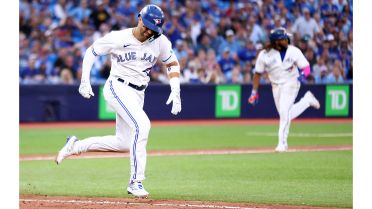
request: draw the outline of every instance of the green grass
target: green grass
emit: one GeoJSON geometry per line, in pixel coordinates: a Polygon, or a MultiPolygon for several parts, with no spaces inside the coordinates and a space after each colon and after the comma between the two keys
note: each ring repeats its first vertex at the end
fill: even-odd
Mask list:
{"type": "MultiPolygon", "coordinates": [[[[335,151],[333,152],[273,153],[259,154],[182,156],[148,157],[145,186],[151,193],[151,198],[162,199],[196,200],[238,202],[343,207],[352,207],[352,151],[335,151]]],[[[20,194],[26,194],[113,197],[127,197],[124,190],[129,177],[129,158],[116,159],[92,159],[66,160],[61,166],[56,166],[53,161],[20,161],[20,194]]],[[[155,127],[151,128],[148,150],[201,149],[254,147],[275,147],[277,140],[277,125],[218,125],[214,126],[187,126],[155,127]]],[[[114,128],[72,128],[66,129],[20,128],[20,154],[54,154],[63,146],[66,136],[73,134],[81,138],[92,136],[114,134],[114,128]]],[[[290,131],[289,140],[289,146],[324,145],[352,145],[352,123],[346,124],[293,124],[290,131]],[[338,138],[331,134],[341,134],[338,138]]]]}
{"type": "MultiPolygon", "coordinates": [[[[276,145],[277,141],[277,125],[221,125],[217,126],[183,126],[161,127],[153,127],[151,130],[148,145],[148,150],[196,149],[240,148],[245,147],[272,147],[276,145]]],[[[39,129],[20,128],[20,154],[54,154],[63,146],[65,139],[68,135],[76,135],[80,140],[90,136],[111,135],[115,132],[114,128],[93,128],[43,129],[39,129]]],[[[309,145],[324,145],[347,144],[352,144],[352,123],[346,124],[293,124],[291,128],[288,141],[290,146],[309,145]],[[318,137],[313,134],[322,134],[334,133],[339,134],[345,133],[345,136],[337,137],[318,137]],[[302,137],[298,135],[301,133],[310,134],[311,137],[302,137]]]]}
{"type": "MultiPolygon", "coordinates": [[[[151,198],[158,199],[198,200],[237,202],[247,202],[280,204],[343,207],[352,207],[352,151],[341,151],[337,152],[312,152],[300,153],[228,155],[185,156],[163,157],[148,157],[147,177],[145,184],[146,188],[151,194],[151,198]]],[[[104,159],[66,160],[62,165],[58,166],[51,161],[20,161],[20,193],[25,194],[88,196],[127,197],[125,187],[129,177],[129,158],[121,159],[104,159]]]]}

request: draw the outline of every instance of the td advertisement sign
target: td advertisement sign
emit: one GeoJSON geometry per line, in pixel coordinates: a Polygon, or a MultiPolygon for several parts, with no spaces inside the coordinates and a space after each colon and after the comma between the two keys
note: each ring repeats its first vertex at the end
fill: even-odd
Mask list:
{"type": "Polygon", "coordinates": [[[216,106],[215,110],[216,110],[215,114],[217,118],[226,117],[240,117],[241,111],[241,86],[239,85],[220,85],[216,86],[216,106]]]}
{"type": "Polygon", "coordinates": [[[325,115],[328,116],[348,116],[349,112],[349,86],[347,85],[328,85],[326,88],[326,110],[325,115]]]}

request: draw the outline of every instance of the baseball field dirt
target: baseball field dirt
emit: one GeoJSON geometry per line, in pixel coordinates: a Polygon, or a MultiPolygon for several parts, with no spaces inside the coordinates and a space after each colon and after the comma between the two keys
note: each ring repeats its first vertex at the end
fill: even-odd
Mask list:
{"type": "Polygon", "coordinates": [[[271,205],[258,204],[240,203],[214,202],[190,201],[163,200],[141,199],[115,198],[108,198],[104,197],[94,198],[72,197],[50,196],[20,195],[19,205],[21,209],[53,209],[58,208],[71,209],[75,208],[86,209],[101,209],[105,208],[116,209],[185,209],[205,209],[209,208],[220,209],[341,209],[339,208],[313,207],[309,206],[271,205]]]}

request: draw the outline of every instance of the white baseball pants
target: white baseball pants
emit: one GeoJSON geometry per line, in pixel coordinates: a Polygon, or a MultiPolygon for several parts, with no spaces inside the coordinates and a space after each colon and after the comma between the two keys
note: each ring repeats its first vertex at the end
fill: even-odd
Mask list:
{"type": "Polygon", "coordinates": [[[296,80],[292,81],[282,84],[272,84],[272,90],[275,103],[280,119],[278,135],[278,145],[283,145],[287,146],[287,141],[291,120],[296,118],[310,106],[309,102],[304,97],[299,101],[295,105],[294,102],[299,92],[300,86],[300,82],[296,80]]]}
{"type": "Polygon", "coordinates": [[[131,181],[141,181],[145,179],[146,158],[147,158],[146,148],[149,132],[151,127],[149,118],[143,109],[144,101],[144,91],[139,91],[132,88],[119,81],[115,78],[110,76],[106,82],[103,91],[106,102],[116,113],[116,133],[115,135],[91,137],[76,142],[73,149],[73,154],[77,154],[90,151],[130,151],[131,181]]]}

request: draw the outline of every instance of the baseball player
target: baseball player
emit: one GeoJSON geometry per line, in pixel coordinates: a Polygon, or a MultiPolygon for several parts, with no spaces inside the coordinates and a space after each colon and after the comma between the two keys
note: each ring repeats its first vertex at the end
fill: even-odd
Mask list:
{"type": "Polygon", "coordinates": [[[146,157],[146,146],[150,129],[150,121],[147,115],[143,110],[145,91],[149,81],[149,72],[159,58],[166,66],[170,84],[171,92],[166,104],[172,103],[171,113],[177,115],[181,110],[180,87],[180,66],[177,58],[173,52],[171,43],[163,34],[162,26],[164,22],[164,13],[157,5],[147,5],[142,9],[138,15],[138,23],[136,27],[117,31],[112,31],[103,37],[98,39],[86,50],[83,61],[82,68],[82,76],[79,88],[79,93],[84,97],[88,99],[94,95],[90,83],[90,71],[97,56],[110,55],[112,63],[110,75],[105,84],[103,90],[104,97],[107,103],[116,113],[116,135],[91,137],[84,140],[79,140],[74,136],[68,137],[66,144],[59,152],[56,158],[56,163],[59,164],[68,156],[85,152],[94,151],[129,151],[130,155],[130,166],[131,170],[129,183],[127,189],[128,193],[138,197],[148,197],[149,193],[145,189],[141,182],[145,179],[146,157]]]}
{"type": "Polygon", "coordinates": [[[276,108],[280,117],[280,122],[278,134],[278,144],[275,150],[278,152],[286,152],[288,149],[287,139],[289,131],[291,120],[298,116],[310,106],[319,109],[320,105],[318,101],[310,91],[307,91],[300,101],[294,104],[295,98],[297,97],[300,87],[300,75],[298,69],[299,68],[304,76],[308,76],[310,73],[310,68],[309,63],[301,51],[297,47],[288,44],[290,43],[289,35],[284,28],[276,28],[270,32],[270,45],[259,53],[256,62],[255,71],[253,79],[253,88],[250,96],[248,102],[254,105],[258,103],[258,90],[261,74],[266,71],[272,86],[272,90],[276,108]]]}

